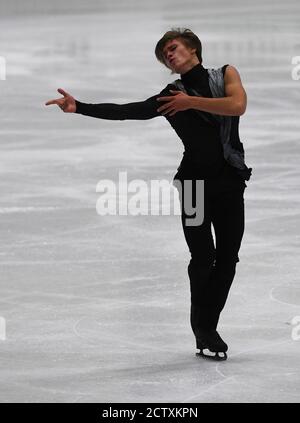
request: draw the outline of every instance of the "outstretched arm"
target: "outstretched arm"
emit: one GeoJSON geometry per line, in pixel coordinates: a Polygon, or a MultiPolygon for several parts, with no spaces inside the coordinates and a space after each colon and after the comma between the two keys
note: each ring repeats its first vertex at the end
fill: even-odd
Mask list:
{"type": "Polygon", "coordinates": [[[46,105],[57,104],[65,113],[76,113],[97,118],[113,120],[123,120],[127,119],[138,120],[144,120],[154,118],[163,114],[157,111],[157,97],[169,94],[169,90],[166,88],[158,94],[149,98],[144,101],[122,104],[107,103],[93,104],[82,103],[76,100],[72,96],[61,89],[57,91],[64,96],[61,98],[48,101],[46,105]]]}
{"type": "Polygon", "coordinates": [[[158,111],[162,112],[164,115],[169,113],[169,117],[180,111],[190,109],[194,109],[216,114],[227,116],[239,116],[245,113],[247,102],[247,97],[238,72],[233,66],[227,66],[224,78],[225,90],[225,97],[219,98],[209,98],[194,96],[190,96],[180,91],[170,91],[173,95],[168,97],[158,98],[158,101],[164,102],[164,105],[158,108],[158,111]]]}
{"type": "Polygon", "coordinates": [[[157,96],[153,96],[144,101],[122,104],[108,103],[92,104],[82,103],[76,100],[76,113],[97,118],[113,120],[125,120],[129,119],[136,120],[144,120],[153,118],[161,115],[157,110],[157,104],[156,100],[157,96]]]}

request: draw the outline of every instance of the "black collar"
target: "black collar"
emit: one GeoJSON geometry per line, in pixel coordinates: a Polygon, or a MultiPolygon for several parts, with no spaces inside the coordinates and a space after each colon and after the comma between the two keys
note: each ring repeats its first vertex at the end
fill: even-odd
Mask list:
{"type": "Polygon", "coordinates": [[[199,63],[196,65],[184,74],[181,75],[181,79],[184,85],[185,84],[186,84],[190,86],[196,86],[207,82],[208,78],[207,68],[206,70],[203,66],[199,63]]]}

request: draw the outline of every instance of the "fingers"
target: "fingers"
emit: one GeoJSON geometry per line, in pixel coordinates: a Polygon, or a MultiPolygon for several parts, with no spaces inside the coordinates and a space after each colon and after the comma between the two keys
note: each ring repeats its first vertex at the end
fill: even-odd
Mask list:
{"type": "Polygon", "coordinates": [[[161,112],[165,110],[169,107],[169,104],[165,104],[167,105],[164,105],[158,108],[157,111],[157,112],[161,112]]]}
{"type": "Polygon", "coordinates": [[[168,109],[164,110],[162,113],[163,117],[164,115],[168,115],[170,116],[174,114],[175,113],[177,112],[173,109],[171,108],[168,109]]]}
{"type": "MultiPolygon", "coordinates": [[[[174,96],[173,94],[172,96],[168,96],[160,97],[157,98],[157,101],[164,101],[173,100],[174,96]]],[[[172,90],[171,89],[169,91],[172,93],[178,94],[183,92],[182,91],[172,90]]]]}
{"type": "MultiPolygon", "coordinates": [[[[54,104],[56,104],[60,107],[63,108],[61,107],[62,105],[62,100],[64,99],[52,99],[54,100],[50,100],[45,103],[46,106],[54,104]]],[[[68,95],[69,96],[71,95],[62,89],[60,88],[56,90],[58,91],[58,92],[64,96],[65,99],[68,95]]]]}
{"type": "Polygon", "coordinates": [[[54,99],[46,102],[45,104],[46,106],[50,105],[55,104],[60,107],[61,110],[64,111],[66,104],[66,102],[64,98],[60,98],[62,99],[54,99]]]}
{"type": "Polygon", "coordinates": [[[160,112],[168,110],[169,112],[169,110],[174,108],[174,102],[169,101],[169,102],[162,105],[157,109],[157,112],[160,112]]]}
{"type": "Polygon", "coordinates": [[[71,95],[62,89],[60,87],[57,91],[65,97],[69,96],[71,95]]]}
{"type": "Polygon", "coordinates": [[[52,99],[54,100],[50,100],[45,103],[46,106],[50,105],[55,104],[59,105],[60,103],[60,99],[52,99]]]}
{"type": "Polygon", "coordinates": [[[166,101],[173,100],[173,96],[166,96],[164,97],[159,97],[158,96],[157,101],[166,101]]]}
{"type": "Polygon", "coordinates": [[[159,112],[163,115],[165,115],[169,113],[174,111],[176,114],[176,112],[173,106],[171,105],[168,105],[161,107],[158,109],[157,108],[157,112],[159,112]]]}

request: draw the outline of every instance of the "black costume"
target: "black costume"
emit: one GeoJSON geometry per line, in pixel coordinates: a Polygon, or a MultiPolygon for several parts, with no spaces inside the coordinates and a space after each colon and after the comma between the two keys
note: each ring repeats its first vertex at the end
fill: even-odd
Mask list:
{"type": "MultiPolygon", "coordinates": [[[[186,215],[182,206],[182,222],[185,238],[191,254],[191,258],[188,268],[191,292],[191,324],[199,349],[201,344],[200,337],[203,331],[208,332],[215,331],[218,323],[220,313],[224,306],[235,274],[236,264],[239,260],[238,254],[244,230],[244,202],[243,195],[246,185],[244,180],[233,167],[225,161],[221,142],[219,125],[214,121],[210,121],[210,113],[202,112],[205,119],[193,109],[185,110],[172,116],[164,115],[183,142],[185,149],[183,158],[174,179],[182,180],[204,180],[204,220],[201,226],[185,226],[186,215]],[[215,246],[210,225],[213,224],[216,241],[215,246]]],[[[169,89],[177,89],[170,84],[158,94],[144,101],[120,105],[110,103],[92,104],[87,104],[76,101],[77,113],[104,119],[118,120],[133,119],[141,120],[154,118],[162,114],[156,110],[164,103],[156,101],[157,97],[170,96],[169,89]]],[[[213,97],[208,82],[208,72],[200,63],[180,77],[188,94],[190,89],[195,89],[205,97],[213,97]]],[[[240,117],[236,116],[232,120],[234,136],[239,143],[238,125],[240,117]]],[[[222,68],[224,74],[227,65],[222,68]]]]}

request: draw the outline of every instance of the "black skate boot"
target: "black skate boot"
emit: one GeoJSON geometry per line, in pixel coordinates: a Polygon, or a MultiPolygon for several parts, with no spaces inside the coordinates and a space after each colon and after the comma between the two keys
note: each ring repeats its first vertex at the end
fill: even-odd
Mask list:
{"type": "Polygon", "coordinates": [[[220,361],[222,360],[226,360],[227,356],[226,352],[228,349],[227,345],[222,339],[216,330],[210,331],[199,331],[196,340],[197,348],[201,351],[195,354],[202,357],[220,361]],[[215,354],[209,354],[202,352],[207,349],[209,352],[215,354]]]}

